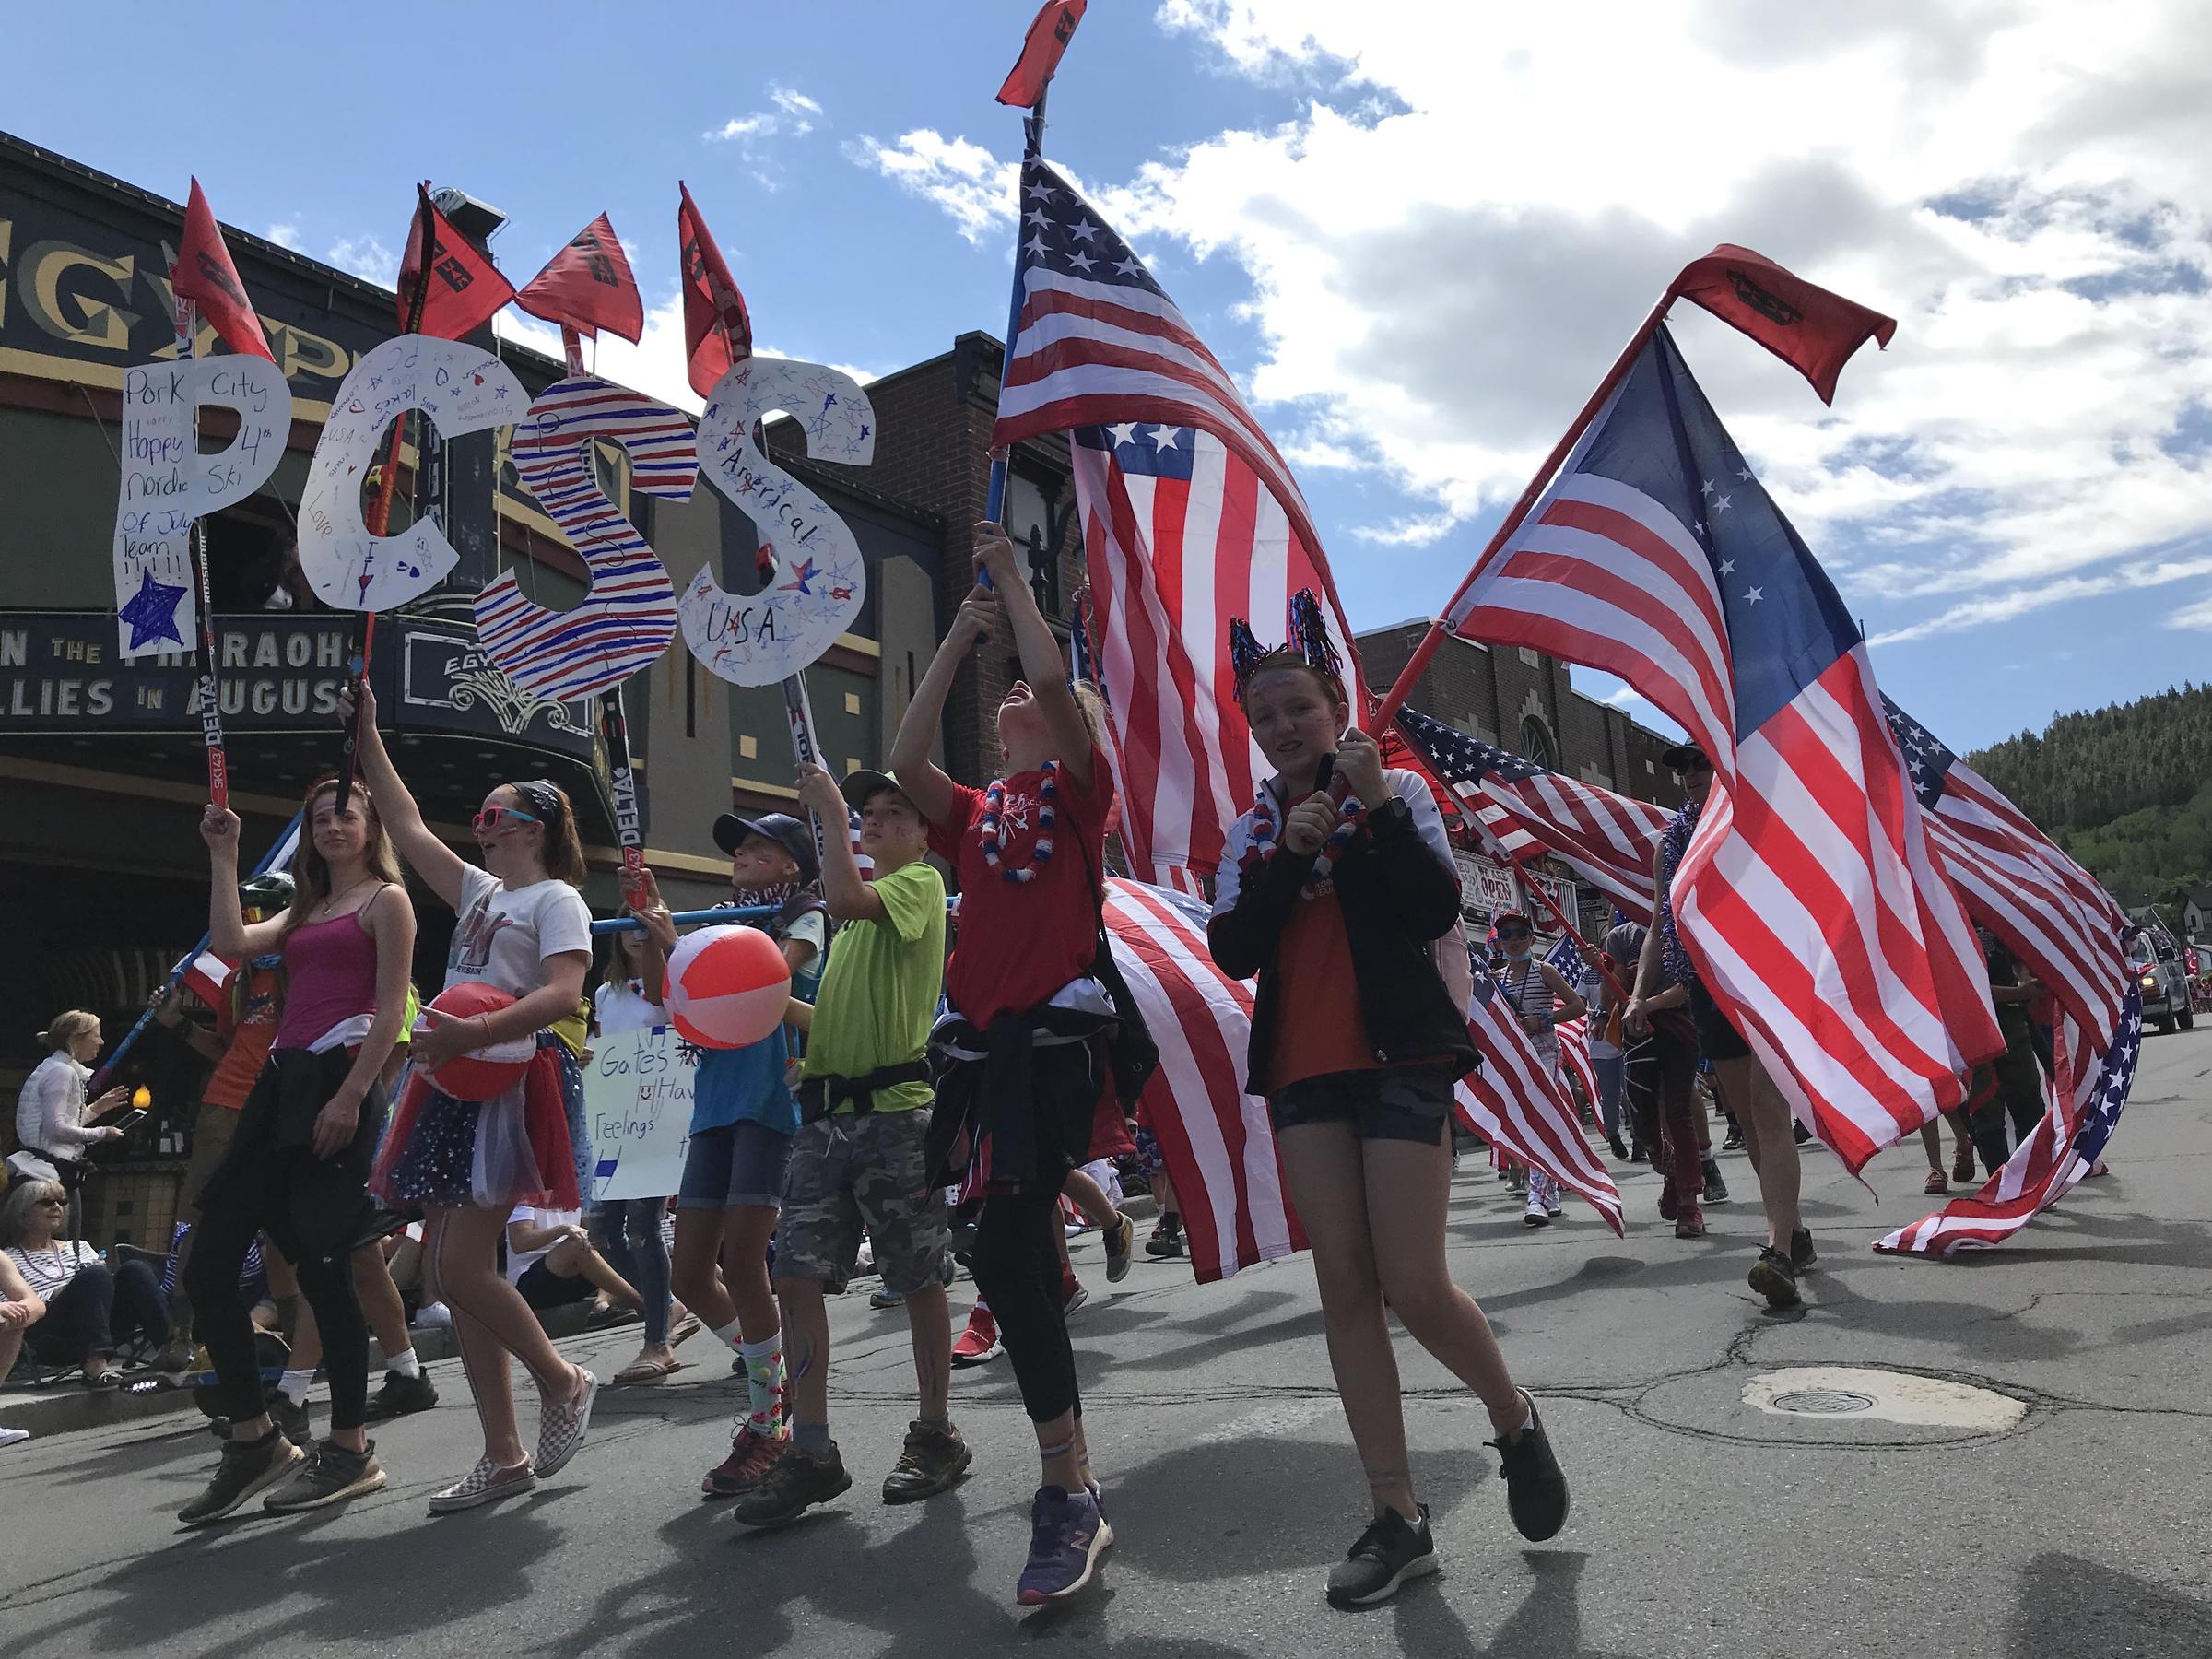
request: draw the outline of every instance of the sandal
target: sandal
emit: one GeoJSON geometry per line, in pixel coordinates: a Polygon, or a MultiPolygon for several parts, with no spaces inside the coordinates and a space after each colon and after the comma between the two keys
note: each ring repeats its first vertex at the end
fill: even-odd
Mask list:
{"type": "Polygon", "coordinates": [[[646,1359],[632,1362],[617,1372],[613,1380],[613,1386],[632,1386],[657,1382],[683,1368],[683,1362],[673,1359],[665,1362],[646,1359]]]}
{"type": "Polygon", "coordinates": [[[1948,1192],[1948,1178],[1941,1169],[1930,1169],[1924,1185],[1924,1193],[1930,1194],[1941,1194],[1948,1192]]]}
{"type": "Polygon", "coordinates": [[[125,1380],[126,1373],[122,1366],[111,1359],[102,1364],[97,1365],[88,1362],[81,1378],[84,1387],[89,1390],[101,1390],[120,1387],[125,1380]]]}
{"type": "Polygon", "coordinates": [[[697,1314],[687,1312],[671,1330],[668,1340],[671,1347],[678,1346],[700,1333],[703,1328],[703,1323],[697,1314]]]}

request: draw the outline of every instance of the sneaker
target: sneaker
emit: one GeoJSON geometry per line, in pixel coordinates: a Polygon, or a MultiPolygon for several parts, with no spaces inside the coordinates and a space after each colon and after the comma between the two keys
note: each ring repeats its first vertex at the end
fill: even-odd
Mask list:
{"type": "Polygon", "coordinates": [[[1608,1148],[1616,1160],[1625,1162],[1630,1160],[1630,1153],[1629,1147],[1618,1134],[1608,1138],[1608,1148]]]}
{"type": "Polygon", "coordinates": [[[1705,1232],[1705,1224],[1700,1206],[1694,1203],[1679,1212],[1675,1221],[1675,1236],[1678,1239],[1695,1239],[1702,1237],[1705,1232]]]}
{"type": "Polygon", "coordinates": [[[1543,1204],[1547,1218],[1558,1218],[1562,1213],[1561,1189],[1556,1182],[1547,1182],[1543,1196],[1543,1204]]]}
{"type": "Polygon", "coordinates": [[[1514,1195],[1523,1195],[1528,1191],[1528,1177],[1525,1169],[1517,1168],[1509,1172],[1507,1179],[1509,1193],[1514,1195]]]}
{"type": "Polygon", "coordinates": [[[1800,1274],[1817,1263],[1818,1259],[1809,1230],[1800,1228],[1793,1232],[1789,1253],[1794,1269],[1800,1274]]]}
{"type": "Polygon", "coordinates": [[[528,1462],[505,1469],[487,1456],[479,1460],[463,1479],[432,1494],[429,1500],[429,1512],[436,1514],[454,1512],[528,1492],[537,1484],[536,1473],[528,1462]]]}
{"type": "Polygon", "coordinates": [[[1678,1216],[1681,1209],[1672,1173],[1665,1173],[1662,1178],[1662,1185],[1657,1201],[1657,1214],[1662,1220],[1675,1220],[1678,1216]]]}
{"type": "Polygon", "coordinates": [[[310,1453],[291,1479],[264,1499],[264,1510],[281,1514],[320,1509],[383,1488],[387,1476],[375,1459],[373,1441],[358,1453],[326,1441],[310,1453]]]}
{"type": "Polygon", "coordinates": [[[1500,1476],[1507,1483],[1509,1513],[1521,1535],[1531,1541],[1544,1541],[1555,1535],[1563,1525],[1570,1510],[1569,1487],[1553,1453],[1532,1396],[1524,1390],[1521,1396],[1528,1402],[1530,1416],[1525,1425],[1516,1432],[1488,1443],[1500,1454],[1500,1476]]]}
{"type": "Polygon", "coordinates": [[[1741,1130],[1731,1124],[1727,1134],[1724,1140],[1721,1149],[1726,1151],[1742,1149],[1745,1144],[1741,1130]]]}
{"type": "Polygon", "coordinates": [[[1810,1132],[1803,1123],[1793,1121],[1793,1138],[1796,1145],[1801,1147],[1806,1144],[1813,1138],[1810,1132]]]}
{"type": "Polygon", "coordinates": [[[227,1441],[217,1472],[203,1493],[178,1512],[177,1520],[185,1526],[196,1526],[225,1519],[254,1497],[289,1478],[306,1456],[277,1429],[257,1442],[227,1441]]]}
{"type": "Polygon", "coordinates": [[[32,1437],[29,1430],[9,1426],[0,1426],[0,1448],[25,1442],[32,1437]]]}
{"type": "Polygon", "coordinates": [[[539,1477],[551,1477],[572,1458],[584,1441],[599,1386],[595,1377],[585,1371],[581,1394],[571,1403],[556,1405],[541,1401],[540,1435],[533,1465],[539,1477]]]}
{"type": "Polygon", "coordinates": [[[310,1409],[306,1403],[295,1404],[280,1390],[272,1388],[268,1394],[267,1408],[270,1418],[286,1438],[303,1452],[312,1451],[314,1442],[311,1426],[310,1409]]]}
{"type": "Polygon", "coordinates": [[[148,1359],[147,1370],[174,1375],[187,1373],[192,1370],[196,1351],[194,1345],[188,1339],[174,1339],[164,1346],[148,1359]]]}
{"type": "Polygon", "coordinates": [[[1542,1193],[1531,1191],[1527,1196],[1523,1218],[1525,1226],[1535,1228],[1547,1226],[1551,1218],[1542,1193]]]}
{"type": "Polygon", "coordinates": [[[1409,1522],[1394,1510],[1387,1510],[1364,1530],[1344,1561],[1330,1570],[1325,1598],[1331,1606],[1345,1608],[1370,1606],[1389,1599],[1407,1580],[1433,1573],[1438,1570],[1426,1505],[1419,1505],[1418,1523],[1409,1522]]]}
{"type": "Polygon", "coordinates": [[[734,1438],[729,1456],[701,1478],[701,1495],[711,1498],[741,1497],[751,1491],[775,1464],[784,1442],[782,1439],[758,1435],[741,1428],[734,1438]]]}
{"type": "Polygon", "coordinates": [[[1747,1276],[1750,1287],[1765,1298],[1771,1309],[1780,1310],[1798,1306],[1801,1300],[1796,1283],[1796,1269],[1790,1255],[1771,1246],[1762,1248],[1757,1261],[1747,1276]]]}
{"type": "Polygon", "coordinates": [[[834,1442],[818,1452],[786,1440],[764,1475],[739,1500],[733,1512],[737,1523],[758,1528],[782,1526],[798,1519],[809,1507],[832,1500],[849,1489],[853,1483],[834,1442]]]}
{"type": "Polygon", "coordinates": [[[964,1330],[952,1347],[951,1362],[953,1369],[965,1369],[986,1364],[999,1357],[1003,1349],[994,1318],[986,1306],[980,1303],[973,1309],[964,1330]]]}
{"type": "Polygon", "coordinates": [[[387,1371],[383,1383],[367,1405],[367,1420],[375,1423],[430,1409],[438,1404],[438,1392],[427,1374],[406,1377],[396,1371],[387,1371]]]}
{"type": "Polygon", "coordinates": [[[1171,1224],[1164,1218],[1153,1230],[1147,1240],[1146,1247],[1147,1256],[1155,1260],[1182,1259],[1186,1253],[1182,1230],[1179,1223],[1171,1224]]]}
{"type": "Polygon", "coordinates": [[[1114,1222],[1105,1232],[1103,1238],[1109,1283],[1119,1283],[1127,1277],[1133,1264],[1134,1249],[1134,1220],[1125,1213],[1117,1211],[1114,1222]]]}
{"type": "Polygon", "coordinates": [[[1023,1606],[1042,1606],[1061,1601],[1078,1594],[1092,1580],[1099,1556],[1113,1543],[1113,1534],[1093,1492],[1088,1489],[1073,1495],[1053,1485],[1039,1488],[1032,1504],[1032,1535],[1028,1559],[1018,1583],[1017,1599],[1023,1606]]]}
{"type": "Polygon", "coordinates": [[[972,1463],[972,1451],[955,1427],[928,1424],[917,1419],[911,1423],[900,1458],[882,1486],[883,1501],[893,1504],[920,1500],[947,1489],[959,1480],[972,1463]]]}
{"type": "Polygon", "coordinates": [[[1089,1298],[1087,1288],[1071,1273],[1064,1277],[1063,1289],[1064,1295],[1064,1317],[1072,1315],[1085,1305],[1089,1298]]]}
{"type": "Polygon", "coordinates": [[[1729,1191],[1714,1158],[1708,1156],[1702,1161],[1703,1200],[1707,1205],[1729,1202],[1729,1191]]]}
{"type": "Polygon", "coordinates": [[[869,1297],[870,1308],[879,1311],[886,1311],[901,1306],[904,1300],[902,1295],[886,1286],[879,1286],[869,1297]]]}

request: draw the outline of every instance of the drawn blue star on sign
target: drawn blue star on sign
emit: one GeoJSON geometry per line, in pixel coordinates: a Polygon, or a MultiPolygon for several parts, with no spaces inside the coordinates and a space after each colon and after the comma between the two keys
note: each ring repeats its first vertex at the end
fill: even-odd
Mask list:
{"type": "Polygon", "coordinates": [[[132,628],[129,650],[135,652],[151,641],[169,640],[181,647],[184,642],[176,626],[175,612],[189,590],[159,582],[149,570],[145,570],[139,592],[119,609],[120,618],[132,628]]]}

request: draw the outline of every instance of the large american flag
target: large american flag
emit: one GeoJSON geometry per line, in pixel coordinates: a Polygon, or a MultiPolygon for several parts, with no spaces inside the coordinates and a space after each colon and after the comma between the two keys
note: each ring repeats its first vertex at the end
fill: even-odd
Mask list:
{"type": "Polygon", "coordinates": [[[1023,239],[1018,258],[1017,315],[993,441],[999,448],[1044,433],[1069,431],[1086,545],[1097,669],[1110,705],[1123,837],[1134,868],[1184,886],[1218,866],[1229,826],[1252,805],[1265,771],[1234,697],[1226,631],[1231,616],[1244,616],[1267,644],[1285,637],[1289,597],[1302,587],[1319,594],[1338,651],[1357,682],[1351,639],[1320,544],[1291,474],[1220,365],[1126,244],[1052,167],[1030,159],[1022,170],[1023,239]]]}
{"type": "Polygon", "coordinates": [[[1971,917],[1995,934],[2057,999],[2099,1051],[2111,1047],[2118,1028],[2124,994],[2132,982],[2121,941],[2126,916],[2093,877],[2057,848],[2007,799],[1887,697],[1885,708],[1927,820],[1932,844],[1971,917]]]}
{"type": "Polygon", "coordinates": [[[473,601],[477,631],[487,653],[517,687],[532,695],[566,701],[616,687],[665,652],[677,629],[676,597],[665,566],[602,488],[595,465],[597,442],[621,445],[630,456],[633,488],[656,496],[686,500],[697,477],[696,443],[690,421],[673,408],[593,376],[580,374],[557,382],[537,397],[513,440],[512,453],[523,481],[587,563],[591,588],[581,604],[565,611],[549,611],[524,595],[512,568],[500,573],[473,601]]]}
{"type": "Polygon", "coordinates": [[[1548,853],[1559,858],[1603,891],[1625,914],[1649,926],[1658,842],[1670,816],[1664,808],[1547,770],[1516,753],[1489,745],[1418,712],[1403,708],[1396,718],[1400,733],[1430,769],[1460,798],[1489,841],[1516,864],[1548,853]]]}
{"type": "Polygon", "coordinates": [[[1961,1099],[1971,1065],[2002,1049],[1973,934],[1931,850],[1924,816],[1886,721],[1865,642],[1830,582],[1759,483],[1662,327],[1656,330],[1526,521],[1465,584],[1447,618],[1460,634],[1529,646],[1619,676],[1682,725],[1713,760],[1716,782],[1672,884],[1677,927],[1706,984],[1784,1091],[1851,1169],[1961,1099]]]}
{"type": "Polygon", "coordinates": [[[1243,1091],[1253,994],[1250,986],[1218,971],[1206,942],[1206,906],[1184,894],[1122,877],[1108,877],[1103,916],[1114,958],[1160,1052],[1160,1065],[1147,1087],[1144,1102],[1182,1209],[1195,1277],[1202,1283],[1305,1249],[1307,1241],[1286,1193],[1265,1101],[1243,1091]]]}
{"type": "Polygon", "coordinates": [[[2124,989],[2112,1042],[2101,1053],[2079,1024],[2062,1018],[2047,1112],[2006,1163],[1974,1195],[1955,1200],[1939,1211],[1881,1239],[1874,1247],[1883,1253],[1947,1255],[1958,1250],[1996,1248],[2083,1179],[2100,1157],[2125,1104],[2139,1058],[2142,1036],[2142,1006],[2139,989],[2131,982],[2124,989]]]}

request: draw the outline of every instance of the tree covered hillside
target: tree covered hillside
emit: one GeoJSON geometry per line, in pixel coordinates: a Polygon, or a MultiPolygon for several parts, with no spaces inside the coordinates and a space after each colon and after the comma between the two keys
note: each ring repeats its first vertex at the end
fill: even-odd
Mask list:
{"type": "Polygon", "coordinates": [[[2171,899],[2180,888],[2212,886],[2212,686],[2185,685],[2131,703],[2059,716],[2041,734],[2024,734],[1968,756],[1969,763],[2016,803],[2075,858],[2131,905],[2171,899]]]}

